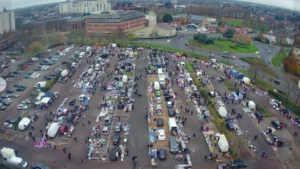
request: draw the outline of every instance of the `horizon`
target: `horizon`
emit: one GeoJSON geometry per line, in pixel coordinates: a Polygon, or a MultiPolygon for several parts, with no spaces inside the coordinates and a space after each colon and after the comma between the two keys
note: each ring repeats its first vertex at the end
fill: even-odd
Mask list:
{"type": "MultiPolygon", "coordinates": [[[[0,0],[0,10],[1,12],[4,7],[8,10],[13,10],[23,8],[40,5],[54,3],[65,2],[66,0],[22,0],[0,0]]],[[[257,0],[234,0],[240,2],[245,2],[259,4],[265,5],[282,8],[291,10],[295,11],[300,12],[300,0],[285,0],[283,4],[282,0],[263,0],[265,1],[257,0]]]]}

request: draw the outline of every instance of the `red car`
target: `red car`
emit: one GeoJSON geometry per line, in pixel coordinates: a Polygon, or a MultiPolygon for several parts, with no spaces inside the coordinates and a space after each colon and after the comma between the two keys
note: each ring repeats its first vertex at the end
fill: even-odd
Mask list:
{"type": "Polygon", "coordinates": [[[64,109],[61,113],[61,116],[68,116],[69,112],[69,110],[68,109],[64,109]]]}
{"type": "Polygon", "coordinates": [[[26,64],[24,64],[23,67],[25,68],[29,68],[30,66],[26,64]]]}
{"type": "Polygon", "coordinates": [[[64,133],[67,133],[69,128],[68,127],[67,125],[61,125],[59,129],[59,131],[60,135],[64,135],[64,133]]]}

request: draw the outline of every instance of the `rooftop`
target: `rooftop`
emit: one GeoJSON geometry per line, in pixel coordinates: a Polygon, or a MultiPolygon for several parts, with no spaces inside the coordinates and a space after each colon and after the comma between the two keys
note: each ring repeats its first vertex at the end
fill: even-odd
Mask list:
{"type": "Polygon", "coordinates": [[[88,18],[87,16],[87,23],[117,23],[124,22],[128,21],[145,17],[146,16],[142,13],[137,11],[119,11],[115,13],[98,14],[92,15],[91,14],[88,18]]]}
{"type": "Polygon", "coordinates": [[[204,19],[204,17],[203,16],[195,15],[191,15],[190,20],[203,21],[204,19]]]}

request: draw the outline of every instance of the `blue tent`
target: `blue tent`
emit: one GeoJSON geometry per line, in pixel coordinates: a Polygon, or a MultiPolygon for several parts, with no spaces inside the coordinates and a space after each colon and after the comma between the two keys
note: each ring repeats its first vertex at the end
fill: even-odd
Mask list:
{"type": "Polygon", "coordinates": [[[83,103],[85,106],[88,105],[88,100],[84,100],[83,103]]]}
{"type": "Polygon", "coordinates": [[[237,80],[238,79],[241,79],[245,76],[243,74],[239,73],[236,75],[237,80]]]}
{"type": "Polygon", "coordinates": [[[239,73],[235,70],[231,69],[229,73],[235,76],[235,75],[239,73]]]}

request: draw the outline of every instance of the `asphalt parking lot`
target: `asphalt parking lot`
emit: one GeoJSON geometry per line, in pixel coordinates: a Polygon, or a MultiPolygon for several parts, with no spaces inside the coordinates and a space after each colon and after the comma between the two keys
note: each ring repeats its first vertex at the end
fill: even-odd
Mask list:
{"type": "MultiPolygon", "coordinates": [[[[218,165],[213,161],[205,162],[203,158],[211,153],[207,143],[207,139],[201,132],[201,126],[213,121],[199,118],[197,102],[195,105],[189,91],[191,87],[184,89],[176,82],[184,73],[175,68],[180,61],[189,62],[189,60],[181,60],[170,54],[165,54],[165,59],[168,64],[164,69],[165,76],[168,80],[167,87],[173,98],[172,109],[179,111],[176,115],[176,123],[179,127],[179,133],[176,137],[186,144],[181,143],[182,151],[189,151],[189,153],[178,152],[177,155],[170,153],[169,140],[171,136],[168,125],[169,116],[164,90],[159,89],[161,96],[152,91],[156,90],[153,83],[159,80],[157,73],[147,75],[145,70],[150,64],[149,50],[137,51],[133,54],[139,57],[131,57],[131,49],[121,48],[100,47],[94,46],[91,55],[87,53],[76,61],[69,59],[77,53],[85,52],[86,46],[76,46],[46,71],[39,71],[40,75],[36,78],[23,78],[27,74],[33,71],[37,64],[41,63],[42,59],[32,65],[11,81],[7,89],[13,88],[13,84],[18,83],[28,86],[24,92],[18,92],[19,96],[0,115],[2,124],[7,117],[32,116],[38,112],[38,119],[32,122],[25,131],[1,128],[1,135],[0,144],[18,150],[18,155],[30,163],[41,162],[53,168],[69,168],[78,169],[102,166],[108,169],[129,168],[135,169],[140,165],[143,169],[152,168],[150,151],[162,148],[166,150],[166,160],[159,160],[155,158],[156,167],[161,169],[170,168],[180,164],[191,165],[195,168],[214,168],[218,165]],[[49,91],[59,93],[48,105],[31,106],[25,110],[17,110],[17,106],[25,99],[32,98],[30,94],[33,90],[36,83],[44,80],[44,76],[52,73],[57,68],[75,70],[64,83],[56,82],[49,91]],[[59,132],[45,141],[47,130],[54,123],[58,123],[59,113],[66,113],[66,119],[62,123],[68,127],[67,131],[59,132]],[[152,114],[148,111],[151,106],[155,107],[160,104],[162,108],[162,115],[152,114]],[[151,129],[164,129],[166,140],[158,140],[157,132],[151,129]],[[164,126],[158,127],[157,118],[163,118],[164,126]],[[65,66],[64,61],[69,61],[72,66],[65,66]],[[137,156],[137,162],[132,162],[132,156],[137,156]],[[72,158],[68,161],[68,153],[72,153],[72,158]],[[177,72],[171,78],[170,72],[177,72]],[[159,96],[161,103],[155,103],[159,96]],[[107,55],[103,55],[107,49],[109,51],[107,55]],[[186,118],[185,122],[179,119],[186,118]],[[182,110],[189,109],[187,113],[182,110]],[[101,64],[99,70],[97,64],[101,64]]],[[[285,135],[282,131],[278,132],[280,137],[290,143],[278,151],[274,151],[274,147],[270,146],[264,138],[262,132],[270,123],[269,119],[264,121],[259,125],[256,120],[249,114],[244,113],[244,107],[240,104],[226,104],[228,111],[234,108],[239,113],[244,114],[242,118],[237,121],[239,127],[249,141],[258,133],[258,139],[253,142],[258,151],[258,156],[246,147],[242,157],[249,164],[248,168],[270,168],[274,164],[281,169],[283,165],[279,158],[291,153],[288,149],[292,147],[297,155],[298,151],[297,145],[293,144],[294,138],[290,135],[298,129],[294,127],[288,127],[289,135],[285,135]],[[268,157],[266,161],[257,157],[264,152],[268,157]]],[[[211,77],[225,76],[222,72],[199,62],[196,64],[211,77]]],[[[215,89],[223,96],[225,92],[230,93],[225,85],[212,80],[211,84],[212,90],[215,89]]],[[[262,102],[265,98],[249,93],[249,98],[262,102]]],[[[60,51],[60,47],[51,50],[48,56],[60,51]]],[[[282,116],[278,112],[272,120],[278,119],[282,116]]],[[[234,84],[234,78],[229,81],[234,84]]],[[[230,162],[226,158],[223,162],[230,162]]],[[[297,162],[291,164],[296,166],[297,162]]],[[[290,157],[285,160],[293,159],[290,157]]],[[[284,122],[288,123],[285,118],[284,122]]]]}

